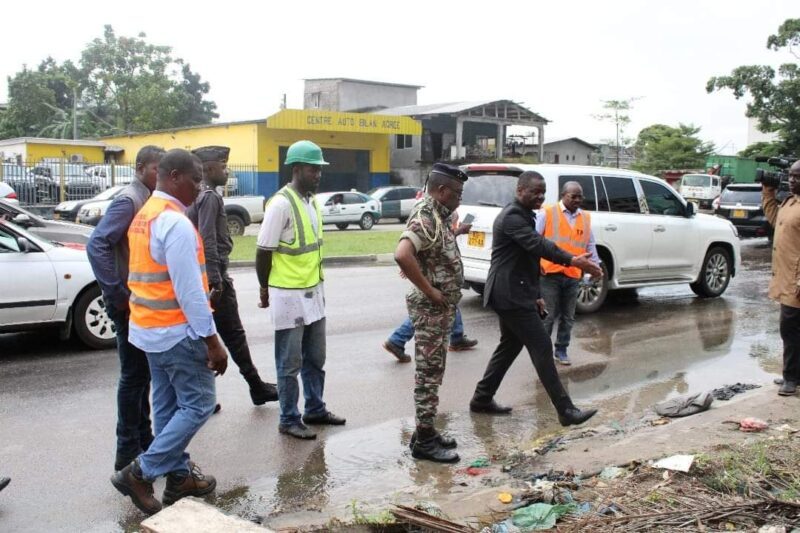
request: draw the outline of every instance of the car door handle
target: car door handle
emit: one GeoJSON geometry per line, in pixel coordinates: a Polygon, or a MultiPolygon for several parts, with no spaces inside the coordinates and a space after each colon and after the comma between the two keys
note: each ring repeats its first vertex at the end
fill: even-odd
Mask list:
{"type": "Polygon", "coordinates": [[[664,226],[658,225],[654,227],[654,232],[665,232],[666,230],[666,228],[664,226]]]}
{"type": "Polygon", "coordinates": [[[617,230],[617,226],[613,224],[609,224],[604,227],[604,229],[607,231],[615,231],[617,230]]]}

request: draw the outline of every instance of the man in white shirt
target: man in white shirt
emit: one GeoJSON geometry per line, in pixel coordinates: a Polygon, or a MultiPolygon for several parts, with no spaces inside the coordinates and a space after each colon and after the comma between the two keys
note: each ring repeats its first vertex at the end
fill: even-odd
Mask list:
{"type": "Polygon", "coordinates": [[[324,366],[326,357],[325,314],[322,262],[322,216],[314,200],[321,177],[321,166],[326,165],[320,147],[309,141],[298,141],[289,147],[285,164],[292,166],[292,181],[272,197],[267,206],[257,241],[256,270],[260,286],[260,308],[271,308],[275,332],[275,354],[280,413],[279,432],[301,439],[314,439],[317,435],[305,425],[343,425],[347,421],[327,410],[323,397],[325,376],[324,366]],[[299,390],[297,377],[299,373],[303,383],[305,404],[302,420],[298,409],[299,390]]]}

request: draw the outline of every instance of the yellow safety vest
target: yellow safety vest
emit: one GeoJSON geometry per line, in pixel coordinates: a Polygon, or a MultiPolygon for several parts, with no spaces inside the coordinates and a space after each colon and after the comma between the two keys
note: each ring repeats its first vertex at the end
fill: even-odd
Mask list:
{"type": "Polygon", "coordinates": [[[316,235],[310,219],[302,200],[291,187],[286,186],[277,193],[282,195],[289,201],[292,212],[294,231],[294,241],[289,243],[280,240],[277,248],[272,255],[272,266],[269,279],[269,285],[273,287],[291,289],[303,289],[313,287],[320,283],[324,278],[322,268],[322,214],[316,202],[312,197],[311,202],[317,214],[317,230],[316,235]]]}

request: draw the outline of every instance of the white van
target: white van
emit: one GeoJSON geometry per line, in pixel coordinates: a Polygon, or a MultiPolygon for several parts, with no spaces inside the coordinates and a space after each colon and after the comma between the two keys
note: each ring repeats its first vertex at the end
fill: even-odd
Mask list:
{"type": "Polygon", "coordinates": [[[710,209],[714,200],[719,197],[722,191],[720,176],[705,174],[685,174],[681,179],[679,191],[683,198],[689,201],[698,203],[700,207],[710,209]]]}
{"type": "Polygon", "coordinates": [[[475,215],[471,233],[457,237],[464,265],[465,279],[476,292],[482,293],[487,278],[491,256],[493,224],[502,207],[514,199],[518,176],[525,170],[534,170],[546,178],[545,205],[558,202],[560,188],[566,181],[576,181],[582,185],[584,196],[583,209],[592,212],[592,228],[604,272],[604,279],[582,285],[578,299],[578,312],[586,313],[596,311],[605,300],[609,290],[671,284],[688,283],[694,292],[703,297],[715,297],[722,294],[739,268],[741,260],[738,236],[734,227],[729,221],[709,215],[695,214],[693,204],[688,203],[661,179],[635,172],[616,168],[560,165],[473,164],[461,167],[470,176],[465,185],[459,213],[462,217],[469,213],[475,215]]]}

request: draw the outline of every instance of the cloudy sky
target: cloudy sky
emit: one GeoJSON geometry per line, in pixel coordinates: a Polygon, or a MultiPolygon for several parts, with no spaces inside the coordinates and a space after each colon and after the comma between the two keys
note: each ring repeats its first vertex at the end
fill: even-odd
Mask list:
{"type": "MultiPolygon", "coordinates": [[[[714,142],[721,153],[732,153],[746,147],[747,129],[743,103],[728,93],[706,94],[705,85],[710,76],[726,74],[739,65],[798,61],[790,55],[766,50],[766,39],[786,19],[800,16],[800,6],[796,0],[729,1],[675,0],[668,2],[609,1],[513,2],[436,1],[372,2],[305,0],[301,2],[174,2],[142,0],[126,4],[87,1],[45,2],[35,1],[6,4],[0,36],[0,74],[4,80],[26,65],[35,66],[49,54],[57,60],[77,60],[85,44],[102,34],[104,24],[111,24],[119,36],[145,32],[150,43],[169,45],[212,85],[210,96],[217,104],[221,122],[266,117],[277,111],[284,93],[290,107],[302,107],[303,78],[345,77],[420,85],[419,104],[487,99],[513,99],[552,121],[544,133],[548,139],[576,136],[595,142],[614,137],[613,127],[592,117],[602,111],[602,100],[636,98],[627,134],[633,137],[648,124],[692,123],[702,128],[701,137],[714,142]]],[[[6,83],[0,85],[0,101],[6,101],[6,83]]]]}

